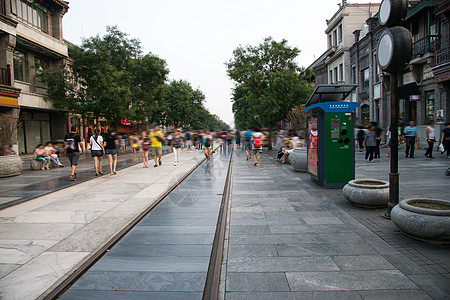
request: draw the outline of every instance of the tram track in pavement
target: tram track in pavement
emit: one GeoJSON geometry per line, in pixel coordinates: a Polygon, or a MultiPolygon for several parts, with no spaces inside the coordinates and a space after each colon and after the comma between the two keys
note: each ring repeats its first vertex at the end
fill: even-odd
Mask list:
{"type": "MultiPolygon", "coordinates": [[[[87,260],[42,298],[45,299],[57,299],[63,296],[82,276],[98,262],[118,243],[122,240],[157,207],[171,196],[172,193],[188,178],[203,165],[208,169],[205,158],[186,173],[182,178],[180,178],[163,193],[153,204],[148,207],[137,216],[124,228],[113,237],[87,260]]],[[[233,149],[231,149],[227,162],[226,174],[221,194],[215,194],[221,196],[219,210],[217,216],[217,220],[208,263],[207,268],[205,268],[206,276],[201,298],[204,299],[219,299],[219,290],[222,259],[224,245],[226,224],[231,182],[232,165],[233,149]]],[[[117,292],[121,289],[113,289],[112,292],[117,292]]],[[[215,150],[220,152],[220,146],[215,150]]],[[[189,209],[187,213],[193,213],[189,209]]],[[[95,299],[94,295],[91,299],[95,299]]]]}

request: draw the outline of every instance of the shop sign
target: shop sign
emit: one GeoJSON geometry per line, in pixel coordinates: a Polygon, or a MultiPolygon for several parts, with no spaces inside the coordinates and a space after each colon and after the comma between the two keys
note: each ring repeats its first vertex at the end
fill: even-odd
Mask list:
{"type": "Polygon", "coordinates": [[[427,121],[434,121],[435,107],[435,97],[434,93],[429,93],[427,94],[426,105],[426,109],[427,121]]]}

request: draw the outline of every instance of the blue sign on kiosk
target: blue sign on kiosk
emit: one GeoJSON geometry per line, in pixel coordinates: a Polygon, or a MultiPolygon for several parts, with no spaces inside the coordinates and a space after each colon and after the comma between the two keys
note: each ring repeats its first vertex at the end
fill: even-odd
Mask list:
{"type": "Polygon", "coordinates": [[[345,99],[356,87],[356,85],[337,85],[318,85],[303,110],[309,112],[308,117],[308,172],[315,181],[327,188],[341,188],[349,181],[355,178],[354,146],[355,148],[353,128],[354,116],[353,111],[361,104],[357,102],[353,102],[339,101],[345,99]]]}

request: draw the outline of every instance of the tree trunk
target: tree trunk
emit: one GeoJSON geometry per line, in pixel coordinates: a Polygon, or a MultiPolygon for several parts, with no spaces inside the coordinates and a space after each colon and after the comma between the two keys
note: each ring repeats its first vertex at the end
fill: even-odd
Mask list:
{"type": "Polygon", "coordinates": [[[269,129],[269,135],[268,150],[271,151],[272,149],[272,144],[273,134],[273,130],[271,126],[269,129]]]}

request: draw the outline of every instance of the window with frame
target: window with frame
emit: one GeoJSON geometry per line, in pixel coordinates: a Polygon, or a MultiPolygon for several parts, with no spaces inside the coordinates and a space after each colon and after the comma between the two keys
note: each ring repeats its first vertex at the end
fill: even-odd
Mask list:
{"type": "Polygon", "coordinates": [[[26,54],[22,52],[15,50],[14,49],[13,58],[14,79],[20,81],[28,81],[28,74],[26,54]]]}
{"type": "Polygon", "coordinates": [[[339,42],[341,42],[343,38],[343,30],[342,25],[341,23],[338,27],[338,38],[339,42]]]}
{"type": "Polygon", "coordinates": [[[380,80],[380,69],[377,61],[377,57],[376,54],[374,54],[373,59],[373,61],[374,83],[378,83],[380,80]]]}
{"type": "Polygon", "coordinates": [[[352,84],[357,84],[356,68],[356,66],[352,66],[351,72],[352,84]]]}
{"type": "Polygon", "coordinates": [[[330,84],[333,83],[333,71],[331,70],[329,71],[330,77],[330,84]]]}
{"type": "Polygon", "coordinates": [[[332,36],[332,34],[329,34],[329,47],[330,49],[333,45],[332,36]]]}
{"type": "Polygon", "coordinates": [[[31,25],[39,29],[44,32],[48,32],[48,14],[41,9],[25,0],[11,0],[11,11],[13,15],[31,25]]]}
{"type": "Polygon", "coordinates": [[[368,89],[369,87],[369,77],[370,73],[369,72],[369,68],[367,68],[361,71],[361,81],[363,89],[368,89]]]}
{"type": "Polygon", "coordinates": [[[39,74],[43,73],[41,72],[49,68],[49,62],[41,58],[37,57],[35,57],[35,67],[36,81],[35,79],[36,85],[43,87],[44,86],[46,86],[40,81],[39,77],[39,74]]]}
{"type": "Polygon", "coordinates": [[[337,30],[334,30],[333,33],[333,46],[337,46],[337,30]]]}
{"type": "Polygon", "coordinates": [[[338,74],[338,69],[336,66],[334,69],[334,75],[335,81],[333,82],[337,83],[339,81],[338,74]]]}
{"type": "Polygon", "coordinates": [[[344,81],[344,74],[343,70],[343,66],[342,62],[339,66],[339,77],[340,81],[344,81]]]}

